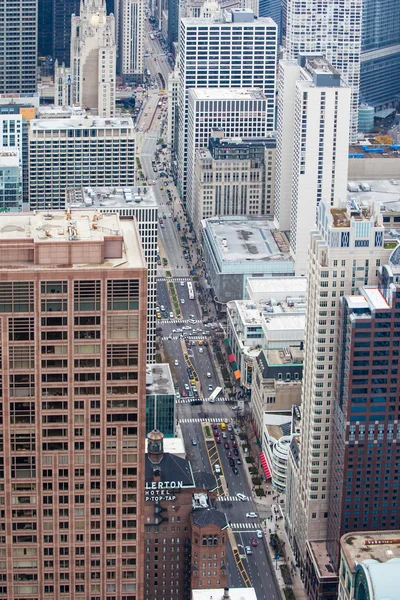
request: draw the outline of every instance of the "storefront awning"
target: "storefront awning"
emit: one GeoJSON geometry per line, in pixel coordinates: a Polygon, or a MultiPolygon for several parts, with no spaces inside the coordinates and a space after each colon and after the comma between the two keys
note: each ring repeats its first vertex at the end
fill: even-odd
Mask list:
{"type": "Polygon", "coordinates": [[[266,457],[264,453],[262,451],[259,455],[260,460],[266,479],[271,479],[271,469],[268,462],[266,457]]]}
{"type": "Polygon", "coordinates": [[[234,376],[236,380],[239,380],[241,375],[241,374],[240,370],[235,370],[234,372],[234,376]]]}
{"type": "Polygon", "coordinates": [[[236,361],[232,361],[231,363],[231,367],[233,371],[236,371],[238,368],[237,362],[236,361]]]}
{"type": "Polygon", "coordinates": [[[230,342],[228,338],[225,338],[223,342],[225,346],[229,346],[230,344],[230,342]]]}
{"type": "Polygon", "coordinates": [[[228,359],[230,363],[234,363],[232,362],[236,361],[236,357],[234,353],[230,353],[232,354],[229,354],[228,359]]]}

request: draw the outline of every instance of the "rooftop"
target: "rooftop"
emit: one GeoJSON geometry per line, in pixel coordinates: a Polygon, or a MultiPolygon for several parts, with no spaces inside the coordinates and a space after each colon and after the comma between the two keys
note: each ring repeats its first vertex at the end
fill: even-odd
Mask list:
{"type": "Polygon", "coordinates": [[[269,302],[272,297],[279,301],[284,297],[306,297],[307,289],[307,279],[304,277],[287,277],[261,278],[249,277],[246,284],[247,294],[250,298],[264,303],[269,302]]]}
{"type": "MultiPolygon", "coordinates": [[[[9,267],[14,269],[17,262],[19,266],[25,261],[23,257],[30,248],[35,250],[36,245],[59,245],[65,248],[67,242],[82,250],[82,242],[88,245],[95,242],[104,244],[104,250],[89,256],[77,253],[81,261],[71,263],[75,267],[86,267],[90,264],[90,268],[103,267],[124,268],[128,267],[141,268],[145,266],[140,240],[136,224],[132,221],[120,220],[118,214],[100,215],[94,210],[78,210],[74,211],[36,211],[28,213],[16,213],[0,214],[0,245],[3,251],[9,248],[15,249],[17,243],[21,250],[15,259],[9,258],[9,253],[0,255],[0,262],[3,269],[9,267]],[[109,243],[114,241],[122,245],[118,248],[109,243]],[[98,256],[103,256],[102,262],[95,262],[98,256]]],[[[50,268],[55,265],[58,254],[54,253],[54,264],[47,259],[45,264],[34,263],[32,258],[26,261],[30,268],[46,266],[50,268]]],[[[60,258],[64,257],[64,253],[60,247],[60,258]]]]}
{"type": "Polygon", "coordinates": [[[206,527],[209,525],[213,524],[221,528],[221,530],[226,529],[228,526],[227,518],[225,513],[221,511],[214,508],[196,508],[192,513],[192,519],[194,524],[199,527],[206,527]]]}
{"type": "Polygon", "coordinates": [[[361,206],[365,202],[377,201],[381,203],[384,211],[393,212],[400,212],[400,180],[394,179],[377,179],[371,180],[367,179],[357,180],[353,178],[351,183],[358,185],[365,182],[370,187],[370,191],[362,191],[360,186],[356,192],[348,191],[347,198],[349,199],[354,197],[361,206]]]}
{"type": "MultiPolygon", "coordinates": [[[[192,600],[223,600],[224,594],[224,589],[198,589],[192,590],[192,600]]],[[[257,600],[257,596],[253,587],[249,588],[231,588],[228,590],[229,596],[225,600],[257,600]]]]}
{"type": "Polygon", "coordinates": [[[71,188],[66,190],[66,203],[71,209],[93,207],[102,210],[113,208],[117,209],[122,208],[154,208],[158,207],[152,187],[134,186],[129,187],[105,187],[71,188]]]}
{"type": "Polygon", "coordinates": [[[158,363],[156,364],[148,364],[146,368],[146,395],[174,395],[175,393],[174,385],[169,365],[168,363],[158,363]]]}
{"type": "Polygon", "coordinates": [[[164,452],[160,462],[156,464],[151,461],[146,453],[145,468],[145,479],[146,483],[150,483],[154,481],[155,477],[155,472],[159,472],[160,482],[182,482],[183,487],[194,487],[194,479],[189,461],[177,455],[166,453],[164,452]]]}
{"type": "Polygon", "coordinates": [[[307,541],[307,545],[309,549],[311,557],[312,557],[319,573],[321,577],[333,578],[337,577],[332,561],[329,554],[327,550],[326,541],[307,541]]]}
{"type": "MultiPolygon", "coordinates": [[[[394,558],[400,559],[400,530],[393,530],[389,531],[383,531],[346,533],[340,540],[341,550],[345,557],[347,564],[354,570],[356,565],[367,559],[373,559],[380,563],[384,563],[394,558]]],[[[398,574],[400,571],[400,567],[397,563],[397,586],[398,584],[398,574]]],[[[383,598],[385,596],[378,596],[383,598]]]]}
{"type": "Polygon", "coordinates": [[[85,118],[86,112],[82,107],[78,106],[64,106],[46,105],[42,105],[38,107],[37,112],[38,118],[55,118],[59,117],[62,118],[74,116],[78,117],[85,118]]]}
{"type": "Polygon", "coordinates": [[[228,100],[266,100],[262,90],[258,88],[191,88],[189,91],[189,98],[191,97],[195,100],[221,100],[219,99],[228,100]]]}
{"type": "Polygon", "coordinates": [[[296,346],[289,346],[288,348],[282,349],[271,349],[265,350],[266,359],[269,365],[286,365],[303,364],[304,358],[304,350],[302,350],[296,346]]]}
{"type": "Polygon", "coordinates": [[[32,132],[44,130],[60,130],[93,129],[116,129],[125,128],[134,131],[134,125],[132,119],[128,117],[121,118],[113,117],[105,119],[105,118],[96,117],[85,115],[87,116],[75,116],[67,118],[56,119],[31,119],[30,124],[30,128],[32,132]]]}
{"type": "MultiPolygon", "coordinates": [[[[165,454],[166,453],[176,455],[184,459],[186,455],[184,443],[182,437],[164,437],[163,444],[165,454]]],[[[145,443],[146,452],[147,454],[148,439],[146,436],[145,443]]],[[[215,483],[215,477],[214,480],[215,483]]]]}
{"type": "Polygon", "coordinates": [[[379,289],[376,287],[364,287],[363,292],[366,298],[369,303],[371,308],[376,309],[386,309],[390,308],[386,300],[379,289]]]}
{"type": "Polygon", "coordinates": [[[288,259],[290,255],[285,246],[278,247],[280,240],[276,233],[275,227],[273,221],[260,217],[214,217],[206,221],[206,227],[212,240],[216,250],[225,263],[234,262],[253,262],[288,259]]]}
{"type": "MultiPolygon", "coordinates": [[[[350,155],[363,155],[364,158],[369,159],[375,159],[380,158],[384,159],[393,158],[399,158],[400,156],[399,149],[393,148],[389,146],[382,146],[384,147],[376,146],[368,143],[364,143],[361,145],[351,145],[349,148],[349,152],[350,158],[355,158],[357,161],[356,157],[350,155]],[[379,151],[372,151],[378,148],[379,148],[379,151]],[[367,150],[364,148],[368,148],[367,150]]],[[[396,146],[395,142],[392,146],[396,146]]],[[[360,160],[361,156],[358,157],[360,160]]]]}
{"type": "Polygon", "coordinates": [[[232,26],[236,27],[239,25],[246,27],[254,26],[252,27],[268,26],[276,29],[277,25],[270,17],[262,17],[254,18],[250,21],[233,21],[231,12],[227,10],[215,14],[217,15],[213,18],[197,17],[186,17],[181,19],[181,22],[187,27],[194,27],[196,28],[204,26],[232,26]]]}

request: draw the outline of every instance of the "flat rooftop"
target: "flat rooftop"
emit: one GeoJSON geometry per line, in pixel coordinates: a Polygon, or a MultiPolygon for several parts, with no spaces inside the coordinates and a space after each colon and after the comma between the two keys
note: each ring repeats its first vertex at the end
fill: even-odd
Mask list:
{"type": "MultiPolygon", "coordinates": [[[[387,146],[383,146],[383,152],[369,152],[363,149],[363,145],[365,147],[371,145],[367,142],[365,142],[361,145],[351,145],[349,148],[349,154],[361,154],[367,159],[375,159],[379,158],[383,159],[394,158],[400,159],[400,155],[398,151],[387,146]]],[[[397,145],[394,141],[392,145],[397,145]]],[[[356,160],[361,160],[359,159],[353,159],[356,160]]],[[[373,145],[370,146],[373,148],[373,145]]]]}
{"type": "Polygon", "coordinates": [[[157,208],[158,205],[152,187],[134,186],[129,187],[105,187],[71,188],[66,190],[66,203],[71,209],[92,207],[102,210],[126,208],[140,209],[141,208],[157,208]]]}
{"type": "MultiPolygon", "coordinates": [[[[99,242],[108,243],[115,237],[116,242],[122,243],[121,257],[117,248],[104,251],[104,258],[102,263],[90,262],[90,268],[119,267],[142,268],[146,266],[141,245],[136,223],[129,220],[120,220],[118,214],[103,215],[94,210],[77,210],[68,212],[64,211],[36,211],[28,213],[18,213],[0,214],[0,244],[3,251],[7,251],[7,243],[10,242],[10,248],[14,249],[16,244],[20,245],[22,258],[11,264],[11,259],[0,251],[0,263],[3,270],[8,262],[11,269],[15,267],[15,263],[19,265],[23,262],[22,255],[22,250],[27,250],[30,244],[61,245],[65,248],[66,243],[74,244],[99,242]]],[[[75,262],[73,266],[87,267],[89,263],[79,263],[75,262]]],[[[32,261],[26,261],[30,268],[36,268],[32,261]]],[[[40,269],[45,265],[39,264],[40,269]]]]}
{"type": "MultiPolygon", "coordinates": [[[[223,600],[224,589],[220,588],[214,589],[192,589],[192,600],[223,600]]],[[[254,588],[229,588],[229,600],[257,600],[257,596],[254,588]]]]}
{"type": "Polygon", "coordinates": [[[383,563],[393,558],[400,558],[400,530],[392,530],[390,531],[379,531],[360,533],[358,532],[345,534],[341,539],[340,544],[342,550],[350,567],[354,567],[361,562],[367,559],[373,559],[383,563]]]}
{"type": "Polygon", "coordinates": [[[273,298],[280,299],[281,296],[290,297],[306,296],[307,290],[307,279],[304,277],[291,277],[257,278],[251,277],[247,279],[246,287],[247,285],[248,295],[255,294],[261,302],[260,296],[263,295],[263,301],[266,302],[273,298]]]}
{"type": "Polygon", "coordinates": [[[271,350],[269,349],[264,351],[267,361],[269,365],[294,365],[303,364],[304,358],[304,350],[300,350],[300,348],[295,346],[288,346],[290,347],[282,350],[275,349],[271,350]]]}
{"type": "Polygon", "coordinates": [[[174,395],[175,393],[174,385],[169,365],[168,363],[158,363],[156,364],[148,364],[146,367],[146,395],[174,395]]]}
{"type": "Polygon", "coordinates": [[[61,116],[63,117],[74,116],[84,118],[86,114],[86,110],[79,106],[64,106],[46,105],[42,105],[38,107],[37,112],[38,118],[45,118],[61,116]]]}
{"type": "Polygon", "coordinates": [[[32,132],[50,130],[61,130],[94,129],[116,129],[125,128],[134,130],[134,125],[132,119],[129,117],[120,118],[114,117],[105,119],[105,118],[96,117],[85,115],[87,116],[76,116],[64,118],[32,119],[30,121],[30,129],[32,132]]]}
{"type": "Polygon", "coordinates": [[[189,91],[189,97],[192,97],[196,100],[266,100],[265,96],[260,88],[191,88],[189,91]]]}
{"type": "Polygon", "coordinates": [[[329,554],[327,550],[326,541],[307,541],[307,545],[311,551],[310,553],[313,558],[317,568],[321,577],[333,578],[337,577],[332,561],[329,554]]]}
{"type": "Polygon", "coordinates": [[[222,27],[233,26],[235,27],[242,26],[247,28],[251,26],[255,27],[266,26],[276,29],[278,27],[271,17],[259,17],[249,21],[236,21],[230,20],[231,12],[229,11],[221,11],[221,13],[212,18],[200,17],[186,17],[180,20],[187,27],[195,27],[197,30],[199,26],[222,27]]]}
{"type": "Polygon", "coordinates": [[[352,178],[351,182],[359,185],[362,183],[366,183],[370,186],[371,190],[365,192],[360,189],[356,192],[347,191],[347,199],[355,198],[359,204],[367,202],[379,201],[382,205],[383,211],[394,212],[400,212],[400,179],[376,179],[372,180],[363,178],[364,179],[356,179],[352,178]]]}
{"type": "Polygon", "coordinates": [[[364,287],[363,292],[369,302],[371,307],[375,309],[388,309],[389,307],[388,303],[378,288],[374,287],[364,287]]]}
{"type": "Polygon", "coordinates": [[[289,331],[298,330],[299,333],[304,332],[305,326],[305,311],[304,314],[291,314],[279,316],[269,319],[268,316],[265,320],[265,330],[269,332],[273,332],[282,331],[282,333],[289,331]]]}
{"type": "Polygon", "coordinates": [[[290,253],[280,249],[277,243],[275,235],[275,227],[273,221],[265,218],[229,217],[216,217],[206,220],[206,228],[216,250],[219,254],[223,262],[227,263],[236,262],[260,262],[272,260],[290,259],[290,253]]]}

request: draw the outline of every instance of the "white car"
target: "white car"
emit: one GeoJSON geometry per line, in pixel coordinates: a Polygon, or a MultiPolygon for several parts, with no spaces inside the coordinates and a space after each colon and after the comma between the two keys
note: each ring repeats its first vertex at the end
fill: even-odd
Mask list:
{"type": "Polygon", "coordinates": [[[194,324],[196,323],[196,320],[192,318],[188,320],[189,323],[194,324]]]}
{"type": "Polygon", "coordinates": [[[212,376],[210,372],[207,372],[207,376],[206,374],[207,378],[211,378],[212,376]]]}
{"type": "Polygon", "coordinates": [[[253,552],[250,546],[245,546],[245,549],[246,555],[252,555],[253,553],[253,552]]]}
{"type": "Polygon", "coordinates": [[[261,530],[257,530],[256,533],[257,538],[262,539],[263,535],[262,531],[261,530]]]}
{"type": "Polygon", "coordinates": [[[216,474],[220,474],[221,473],[221,469],[219,464],[218,463],[214,465],[214,470],[216,474]]]}
{"type": "Polygon", "coordinates": [[[199,347],[199,353],[203,353],[204,351],[202,347],[199,347]]]}
{"type": "Polygon", "coordinates": [[[257,518],[257,513],[253,512],[248,512],[250,513],[246,513],[246,518],[257,518]]]}
{"type": "Polygon", "coordinates": [[[236,496],[242,501],[247,501],[248,499],[249,498],[245,495],[241,493],[237,493],[236,496]]]}
{"type": "Polygon", "coordinates": [[[181,304],[185,304],[185,301],[182,297],[181,302],[181,304]]]}
{"type": "Polygon", "coordinates": [[[189,385],[186,383],[185,385],[184,383],[185,390],[189,391],[190,389],[189,385]]]}
{"type": "Polygon", "coordinates": [[[176,392],[175,395],[177,399],[181,399],[179,398],[181,397],[179,392],[176,392]]]}
{"type": "Polygon", "coordinates": [[[183,281],[181,281],[180,284],[181,287],[185,287],[183,286],[185,285],[183,281]]]}
{"type": "Polygon", "coordinates": [[[169,315],[170,319],[173,319],[174,317],[174,316],[173,312],[170,312],[169,315]]]}
{"type": "Polygon", "coordinates": [[[178,366],[179,365],[179,361],[176,359],[174,362],[175,366],[178,366]]]}

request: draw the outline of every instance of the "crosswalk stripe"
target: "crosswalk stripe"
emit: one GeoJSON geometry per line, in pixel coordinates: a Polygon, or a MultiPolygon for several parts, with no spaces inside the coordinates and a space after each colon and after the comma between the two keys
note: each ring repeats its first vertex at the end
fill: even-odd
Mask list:
{"type": "Polygon", "coordinates": [[[261,529],[261,524],[259,523],[231,523],[230,525],[231,529],[249,529],[256,530],[261,529]]]}
{"type": "Polygon", "coordinates": [[[196,340],[207,340],[207,337],[205,336],[186,336],[182,333],[177,336],[176,335],[170,336],[164,336],[160,339],[165,340],[172,339],[176,340],[181,339],[184,337],[188,338],[187,339],[195,341],[196,340]],[[180,337],[181,335],[182,337],[182,338],[180,337]]]}
{"type": "MultiPolygon", "coordinates": [[[[178,419],[180,423],[193,423],[206,422],[210,420],[209,418],[202,418],[196,417],[198,418],[188,418],[178,419]]],[[[224,417],[216,417],[212,417],[213,422],[222,422],[224,419],[224,417]]]]}
{"type": "Polygon", "coordinates": [[[216,499],[220,502],[229,502],[236,501],[240,502],[241,501],[238,497],[234,496],[220,496],[216,499]]]}

